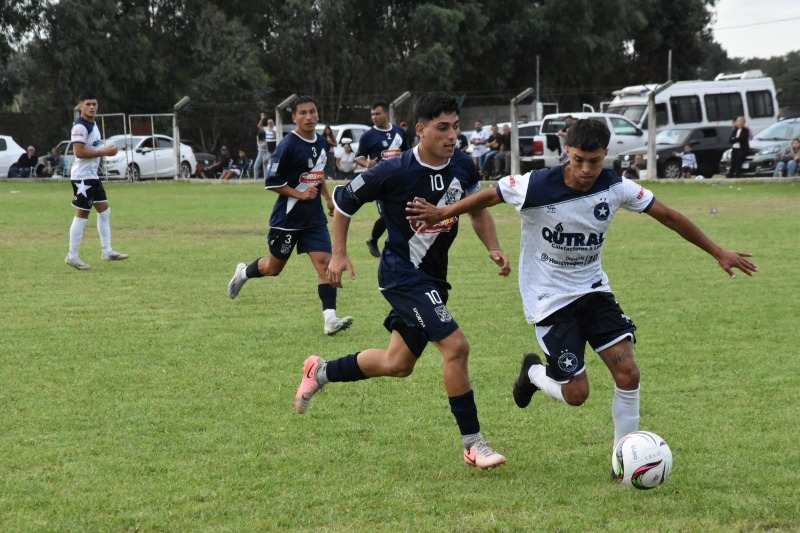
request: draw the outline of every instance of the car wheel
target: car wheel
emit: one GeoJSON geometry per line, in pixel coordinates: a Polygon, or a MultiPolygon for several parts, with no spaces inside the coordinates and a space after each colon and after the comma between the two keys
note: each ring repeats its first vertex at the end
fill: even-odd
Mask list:
{"type": "Polygon", "coordinates": [[[126,179],[129,181],[140,181],[141,178],[139,166],[134,163],[130,163],[126,170],[126,179]]]}
{"type": "Polygon", "coordinates": [[[185,162],[185,161],[181,163],[180,168],[180,177],[184,179],[187,179],[191,177],[192,173],[191,165],[187,162],[185,162]]]}
{"type": "Polygon", "coordinates": [[[680,160],[674,159],[670,159],[664,166],[664,178],[669,179],[677,179],[681,178],[682,173],[682,169],[681,165],[680,160]]]}

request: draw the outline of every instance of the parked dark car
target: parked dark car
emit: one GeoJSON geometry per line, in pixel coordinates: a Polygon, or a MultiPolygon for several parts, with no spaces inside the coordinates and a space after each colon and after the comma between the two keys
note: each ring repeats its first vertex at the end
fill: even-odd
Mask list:
{"type": "MultiPolygon", "coordinates": [[[[800,137],[800,116],[782,120],[761,131],[750,140],[750,149],[742,164],[741,176],[772,176],[776,166],[784,149],[791,144],[792,139],[800,137]]],[[[730,166],[731,151],[727,150],[723,155],[721,163],[721,171],[726,174],[730,166]]],[[[729,137],[732,130],[729,127],[728,133],[729,137]]]]}
{"type": "MultiPolygon", "coordinates": [[[[678,179],[682,174],[681,158],[676,153],[683,152],[686,145],[691,146],[699,167],[693,172],[693,176],[702,175],[709,178],[716,174],[720,173],[720,160],[724,152],[730,147],[729,140],[731,127],[700,127],[698,128],[672,128],[664,130],[656,136],[657,178],[678,179]]],[[[647,161],[647,147],[625,151],[619,154],[614,165],[615,170],[620,174],[632,164],[636,155],[641,153],[647,161]]]]}

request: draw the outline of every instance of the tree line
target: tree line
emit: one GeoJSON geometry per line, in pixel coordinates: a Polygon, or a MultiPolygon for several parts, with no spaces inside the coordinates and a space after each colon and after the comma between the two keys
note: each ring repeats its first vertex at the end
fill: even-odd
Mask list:
{"type": "Polygon", "coordinates": [[[784,100],[797,100],[800,88],[798,53],[766,60],[744,62],[730,57],[712,38],[710,27],[715,0],[532,0],[427,0],[59,0],[31,0],[0,4],[0,108],[26,114],[35,137],[55,142],[68,132],[77,95],[88,88],[99,96],[103,112],[165,113],[184,95],[192,99],[182,116],[209,150],[253,130],[259,111],[270,111],[286,96],[297,92],[317,97],[323,122],[369,121],[368,105],[377,100],[389,100],[405,91],[447,90],[459,96],[464,105],[504,105],[524,88],[535,86],[538,78],[542,102],[558,102],[562,109],[579,109],[582,103],[609,100],[611,91],[628,85],[667,81],[669,49],[672,53],[672,79],[712,79],[718,72],[760,68],[773,76],[784,100]]]}

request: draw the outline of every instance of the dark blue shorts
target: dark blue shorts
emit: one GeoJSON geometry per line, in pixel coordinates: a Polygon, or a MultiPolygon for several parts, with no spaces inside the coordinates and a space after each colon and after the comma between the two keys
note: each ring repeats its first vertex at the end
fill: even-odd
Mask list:
{"type": "Polygon", "coordinates": [[[566,382],[585,369],[585,348],[587,341],[597,353],[627,337],[634,343],[636,326],[624,313],[612,294],[608,292],[594,292],[582,296],[534,325],[539,343],[546,355],[548,363],[548,376],[559,382],[566,382]]]}
{"type": "Polygon", "coordinates": [[[297,247],[297,253],[300,254],[312,252],[324,252],[330,254],[332,253],[332,248],[330,236],[327,225],[321,225],[299,230],[270,229],[268,236],[268,242],[270,253],[275,257],[284,261],[289,259],[293,250],[297,247]]]}
{"type": "Polygon", "coordinates": [[[72,205],[76,208],[85,211],[91,211],[92,207],[94,203],[108,203],[106,192],[100,179],[86,179],[84,180],[75,180],[71,181],[73,193],[72,205]]]}
{"type": "Polygon", "coordinates": [[[440,341],[455,332],[459,326],[446,307],[449,294],[447,290],[431,283],[397,289],[388,289],[382,290],[382,294],[393,308],[384,321],[384,327],[389,331],[399,331],[409,349],[419,358],[428,342],[440,341]]]}

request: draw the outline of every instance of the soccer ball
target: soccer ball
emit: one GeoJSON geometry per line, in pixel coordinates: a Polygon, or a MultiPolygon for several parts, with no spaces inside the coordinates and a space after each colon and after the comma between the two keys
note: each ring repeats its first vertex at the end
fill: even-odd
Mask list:
{"type": "Polygon", "coordinates": [[[637,431],[628,434],[621,438],[614,448],[611,459],[613,472],[617,480],[625,485],[642,490],[648,490],[654,488],[663,483],[670,474],[672,467],[672,453],[668,445],[661,437],[654,433],[645,431],[637,431]]]}

